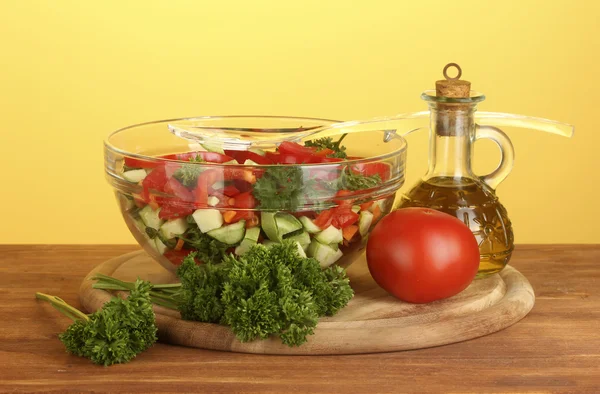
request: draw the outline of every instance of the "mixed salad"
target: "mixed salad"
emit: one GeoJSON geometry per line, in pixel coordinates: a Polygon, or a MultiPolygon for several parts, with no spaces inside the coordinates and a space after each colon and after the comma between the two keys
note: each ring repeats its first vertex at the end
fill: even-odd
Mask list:
{"type": "Polygon", "coordinates": [[[125,156],[122,176],[125,180],[139,185],[141,192],[121,196],[127,221],[137,227],[140,236],[161,255],[177,266],[193,251],[198,262],[220,262],[229,253],[243,255],[257,242],[267,246],[289,240],[296,242],[300,255],[315,258],[323,268],[338,262],[346,254],[364,244],[367,234],[380,217],[391,208],[393,196],[374,201],[365,197],[365,191],[377,187],[390,177],[390,166],[385,163],[351,163],[347,161],[358,158],[348,156],[342,142],[344,135],[338,140],[324,138],[303,143],[283,142],[273,151],[254,149],[243,151],[223,150],[218,147],[203,146],[208,150],[159,156],[177,161],[150,161],[125,156]],[[299,167],[293,164],[321,163],[324,165],[299,167]],[[222,166],[200,166],[195,163],[218,163],[222,166]],[[253,165],[274,165],[266,167],[251,167],[253,165]]]}

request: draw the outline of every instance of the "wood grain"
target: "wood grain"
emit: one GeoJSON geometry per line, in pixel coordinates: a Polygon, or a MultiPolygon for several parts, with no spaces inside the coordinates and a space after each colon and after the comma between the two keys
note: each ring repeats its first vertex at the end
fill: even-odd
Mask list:
{"type": "Polygon", "coordinates": [[[540,245],[518,246],[510,263],[529,279],[536,294],[536,303],[532,311],[520,322],[497,333],[461,343],[413,351],[359,355],[325,356],[272,356],[213,351],[158,344],[130,363],[106,368],[93,365],[87,360],[66,354],[56,335],[70,323],[48,305],[35,302],[34,291],[41,291],[58,295],[79,308],[77,292],[82,279],[91,269],[110,258],[138,248],[133,246],[16,246],[0,246],[0,291],[3,301],[0,306],[0,392],[172,392],[365,393],[422,392],[435,393],[596,393],[600,392],[600,245],[540,245]]]}
{"type": "MultiPolygon", "coordinates": [[[[411,304],[402,302],[389,295],[374,282],[370,275],[363,255],[347,270],[355,295],[346,308],[333,317],[321,319],[313,335],[308,338],[308,342],[299,347],[284,346],[277,337],[245,343],[239,342],[230,329],[221,325],[181,320],[174,311],[159,307],[155,308],[160,341],[167,343],[205,349],[247,353],[313,355],[354,354],[410,350],[454,343],[494,333],[515,323],[524,317],[533,307],[535,297],[527,279],[510,266],[497,275],[472,282],[468,288],[451,298],[427,304],[411,304]]],[[[100,273],[133,282],[137,277],[156,283],[176,283],[176,277],[141,250],[114,258],[95,268],[82,282],[80,289],[80,302],[89,313],[98,310],[111,298],[110,293],[92,287],[94,282],[91,278],[100,273]]]]}

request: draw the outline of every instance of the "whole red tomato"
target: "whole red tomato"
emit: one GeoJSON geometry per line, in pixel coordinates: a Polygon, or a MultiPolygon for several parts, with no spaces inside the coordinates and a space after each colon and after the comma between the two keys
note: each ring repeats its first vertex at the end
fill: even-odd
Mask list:
{"type": "Polygon", "coordinates": [[[427,208],[403,208],[392,212],[383,218],[372,231],[369,237],[366,254],[369,271],[380,287],[401,300],[413,303],[425,303],[450,297],[464,290],[472,281],[477,273],[480,260],[478,243],[469,228],[454,216],[427,208]]]}

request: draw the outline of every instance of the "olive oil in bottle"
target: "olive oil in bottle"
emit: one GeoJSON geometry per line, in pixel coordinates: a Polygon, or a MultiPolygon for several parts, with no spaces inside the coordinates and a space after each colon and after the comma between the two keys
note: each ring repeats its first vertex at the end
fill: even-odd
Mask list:
{"type": "Polygon", "coordinates": [[[426,207],[453,215],[462,221],[470,228],[477,240],[480,250],[480,265],[477,277],[483,277],[501,271],[508,263],[514,247],[514,238],[510,221],[504,208],[491,188],[476,178],[443,176],[435,176],[420,182],[400,198],[399,207],[426,207]]]}

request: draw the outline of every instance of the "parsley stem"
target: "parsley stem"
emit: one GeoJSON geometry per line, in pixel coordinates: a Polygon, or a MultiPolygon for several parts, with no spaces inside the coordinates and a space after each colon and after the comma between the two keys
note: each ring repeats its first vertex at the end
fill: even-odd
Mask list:
{"type": "Polygon", "coordinates": [[[341,137],[335,144],[336,147],[339,148],[342,141],[347,135],[347,133],[344,133],[341,137]]]}
{"type": "Polygon", "coordinates": [[[86,321],[90,320],[88,316],[82,312],[66,303],[65,301],[58,297],[38,292],[36,292],[36,298],[42,300],[49,302],[53,307],[66,316],[70,318],[75,321],[80,319],[86,321]]]}

